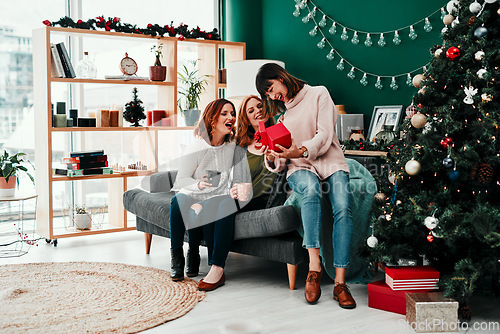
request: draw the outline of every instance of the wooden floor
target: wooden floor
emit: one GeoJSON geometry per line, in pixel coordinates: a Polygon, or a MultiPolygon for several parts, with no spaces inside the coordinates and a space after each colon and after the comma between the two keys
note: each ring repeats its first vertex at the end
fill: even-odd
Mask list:
{"type": "MultiPolygon", "coordinates": [[[[351,291],[358,305],[354,310],[342,310],[332,298],[333,281],[328,277],[322,277],[322,297],[316,305],[308,305],[304,298],[304,284],[307,271],[305,264],[299,266],[296,290],[292,291],[288,289],[286,265],[253,257],[231,253],[226,264],[226,285],[211,293],[188,314],[178,319],[146,331],[143,333],[230,333],[222,327],[237,325],[257,326],[261,333],[340,333],[344,334],[357,333],[415,333],[405,322],[405,316],[370,308],[368,306],[368,296],[366,285],[351,285],[351,291]]],[[[37,247],[32,247],[27,254],[21,257],[0,259],[0,264],[39,262],[57,262],[84,261],[115,262],[159,268],[168,271],[170,266],[169,239],[154,236],[150,255],[145,255],[144,236],[141,232],[132,231],[101,235],[60,239],[57,248],[41,240],[37,247]]],[[[500,300],[492,298],[480,298],[473,301],[474,322],[491,321],[500,322],[500,300]]],[[[208,270],[206,249],[202,248],[202,260],[201,273],[197,280],[201,279],[208,270]]],[[[499,333],[500,331],[475,331],[471,329],[459,333],[499,333]]],[[[380,280],[383,273],[378,273],[380,280]]]]}

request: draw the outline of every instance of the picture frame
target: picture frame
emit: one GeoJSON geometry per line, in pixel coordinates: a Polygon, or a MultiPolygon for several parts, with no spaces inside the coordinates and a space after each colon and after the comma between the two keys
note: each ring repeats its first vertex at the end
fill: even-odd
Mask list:
{"type": "Polygon", "coordinates": [[[400,122],[403,110],[403,105],[391,105],[387,106],[375,106],[373,112],[368,132],[367,141],[373,141],[376,134],[382,130],[384,125],[393,125],[392,131],[395,131],[400,122]]]}

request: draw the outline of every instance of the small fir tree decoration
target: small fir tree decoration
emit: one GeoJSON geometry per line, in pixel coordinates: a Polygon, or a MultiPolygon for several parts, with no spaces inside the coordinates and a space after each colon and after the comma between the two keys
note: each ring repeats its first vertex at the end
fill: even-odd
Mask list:
{"type": "Polygon", "coordinates": [[[143,102],[138,98],[138,90],[134,86],[133,93],[133,99],[125,105],[125,110],[122,115],[127,122],[134,123],[130,126],[140,127],[139,120],[146,119],[146,115],[144,113],[144,108],[142,105],[143,102]]]}
{"type": "Polygon", "coordinates": [[[372,262],[397,263],[399,259],[425,257],[440,273],[440,287],[448,297],[453,297],[460,302],[459,316],[464,319],[470,318],[469,299],[473,294],[498,292],[500,267],[500,26],[497,1],[481,1],[479,7],[476,0],[452,1],[453,14],[459,20],[443,33],[443,42],[439,52],[433,52],[429,66],[417,86],[425,86],[425,93],[419,92],[414,95],[413,101],[418,107],[418,113],[407,119],[400,128],[402,135],[400,140],[393,141],[387,159],[392,171],[394,182],[389,183],[385,177],[379,178],[383,181],[379,191],[388,195],[391,201],[373,206],[375,217],[384,215],[392,219],[374,219],[373,225],[379,243],[365,246],[365,251],[372,262]]]}

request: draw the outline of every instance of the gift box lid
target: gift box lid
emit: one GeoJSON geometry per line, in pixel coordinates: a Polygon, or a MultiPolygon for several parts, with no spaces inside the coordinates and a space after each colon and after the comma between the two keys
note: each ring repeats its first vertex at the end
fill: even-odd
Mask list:
{"type": "MultiPolygon", "coordinates": [[[[386,284],[384,280],[379,280],[381,281],[377,281],[370,283],[369,282],[367,286],[369,294],[371,292],[377,293],[394,296],[394,297],[403,298],[404,300],[406,292],[407,293],[413,293],[416,291],[410,289],[406,290],[394,290],[386,284]]],[[[425,292],[433,290],[431,289],[422,289],[424,290],[419,290],[419,292],[425,292]]]]}
{"type": "Polygon", "coordinates": [[[412,266],[410,267],[385,267],[385,274],[390,277],[394,280],[422,279],[439,279],[439,271],[429,266],[412,266]]]}
{"type": "Polygon", "coordinates": [[[265,125],[266,124],[262,121],[260,121],[259,124],[259,133],[261,142],[263,146],[268,146],[268,142],[267,131],[265,125]]]}

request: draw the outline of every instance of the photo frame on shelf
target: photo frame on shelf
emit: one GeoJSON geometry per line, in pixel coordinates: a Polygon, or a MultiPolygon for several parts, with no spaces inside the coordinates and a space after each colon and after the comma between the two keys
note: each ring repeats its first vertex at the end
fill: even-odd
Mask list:
{"type": "Polygon", "coordinates": [[[372,141],[374,140],[376,134],[382,130],[385,125],[391,125],[393,126],[392,130],[395,131],[396,128],[400,121],[403,110],[403,105],[391,105],[389,106],[375,106],[373,112],[368,133],[367,140],[372,141]]]}

